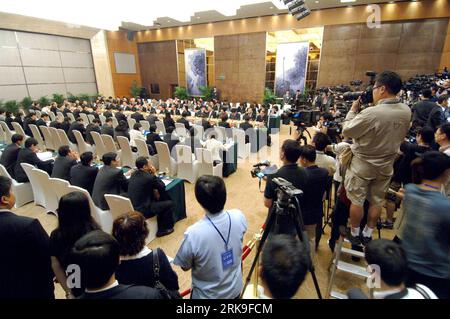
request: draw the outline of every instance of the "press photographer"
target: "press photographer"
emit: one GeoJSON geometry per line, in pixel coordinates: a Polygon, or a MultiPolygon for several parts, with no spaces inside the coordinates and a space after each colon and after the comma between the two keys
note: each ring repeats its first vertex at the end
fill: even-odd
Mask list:
{"type": "Polygon", "coordinates": [[[346,171],[344,183],[348,198],[352,203],[350,210],[350,217],[351,229],[346,233],[353,245],[367,244],[371,239],[373,231],[380,216],[383,202],[393,171],[393,165],[399,148],[408,132],[410,126],[411,112],[408,106],[400,102],[397,95],[402,89],[402,81],[399,75],[389,70],[376,75],[373,91],[373,106],[361,111],[362,104],[360,98],[354,102],[350,111],[347,115],[343,130],[344,135],[354,139],[355,143],[351,146],[352,158],[346,171]],[[360,225],[363,215],[363,206],[366,198],[370,204],[368,223],[364,230],[360,231],[360,225]]]}

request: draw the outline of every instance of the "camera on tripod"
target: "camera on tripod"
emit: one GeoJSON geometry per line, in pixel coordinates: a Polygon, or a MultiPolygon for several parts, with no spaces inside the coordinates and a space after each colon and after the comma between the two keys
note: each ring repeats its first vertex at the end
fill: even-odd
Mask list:
{"type": "Polygon", "coordinates": [[[293,184],[282,178],[275,178],[271,180],[277,185],[277,190],[281,192],[278,193],[279,197],[278,200],[282,201],[282,199],[286,200],[298,195],[302,195],[303,191],[293,186],[293,184]]]}
{"type": "Polygon", "coordinates": [[[262,172],[262,167],[268,167],[270,166],[270,162],[266,160],[266,161],[253,165],[253,169],[251,170],[251,174],[252,178],[257,178],[261,179],[265,177],[266,174],[262,172]]]}
{"type": "MultiPolygon", "coordinates": [[[[346,101],[353,101],[358,100],[360,97],[361,99],[362,104],[368,104],[373,103],[373,87],[375,83],[375,78],[377,74],[376,72],[370,71],[366,71],[366,76],[370,77],[370,83],[368,87],[367,87],[365,91],[353,92],[347,92],[343,94],[343,99],[346,101]]],[[[358,82],[359,83],[359,81],[351,81],[354,83],[358,82]]],[[[360,84],[354,86],[359,86],[363,83],[360,84]]]]}

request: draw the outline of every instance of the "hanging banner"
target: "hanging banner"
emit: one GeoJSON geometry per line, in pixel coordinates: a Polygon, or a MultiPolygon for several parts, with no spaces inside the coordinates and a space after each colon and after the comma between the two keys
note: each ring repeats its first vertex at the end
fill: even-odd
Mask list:
{"type": "Polygon", "coordinates": [[[185,49],[185,66],[187,89],[188,93],[192,96],[201,96],[202,94],[200,90],[200,86],[207,86],[206,57],[206,49],[185,49]]]}

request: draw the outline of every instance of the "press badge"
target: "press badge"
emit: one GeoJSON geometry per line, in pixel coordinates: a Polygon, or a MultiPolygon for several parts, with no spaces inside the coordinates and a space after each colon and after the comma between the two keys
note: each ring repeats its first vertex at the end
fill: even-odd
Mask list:
{"type": "Polygon", "coordinates": [[[230,268],[234,265],[234,261],[233,250],[228,250],[221,254],[222,260],[222,266],[224,271],[229,269],[230,268]]]}

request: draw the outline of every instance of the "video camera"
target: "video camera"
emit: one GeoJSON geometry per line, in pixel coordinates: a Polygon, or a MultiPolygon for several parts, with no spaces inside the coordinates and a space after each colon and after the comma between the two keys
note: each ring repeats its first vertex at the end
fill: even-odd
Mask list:
{"type": "MultiPolygon", "coordinates": [[[[353,101],[358,100],[360,97],[361,99],[362,104],[368,104],[373,103],[373,87],[375,83],[375,78],[377,74],[376,72],[370,71],[366,71],[366,76],[370,77],[370,83],[367,87],[365,91],[353,92],[347,91],[349,92],[344,93],[343,98],[346,101],[353,101]]],[[[362,84],[362,82],[360,81],[353,81],[350,83],[357,83],[361,82],[361,84],[357,85],[358,86],[362,84]]]]}
{"type": "Polygon", "coordinates": [[[270,165],[270,163],[267,159],[266,161],[253,165],[253,169],[251,170],[251,174],[252,178],[258,178],[262,179],[266,174],[265,175],[262,171],[262,167],[269,167],[270,165]]]}
{"type": "MultiPolygon", "coordinates": [[[[275,183],[277,191],[278,206],[281,208],[285,208],[289,207],[291,199],[297,196],[299,196],[303,195],[303,191],[294,187],[291,183],[286,180],[282,178],[275,178],[271,180],[275,183]]],[[[279,212],[277,212],[281,215],[284,214],[279,212]]],[[[287,211],[284,213],[287,214],[287,211]]]]}

